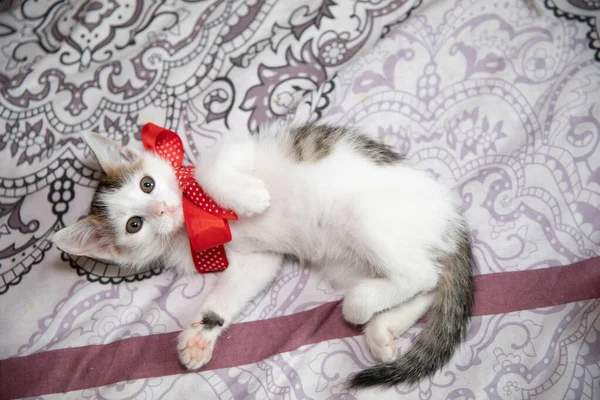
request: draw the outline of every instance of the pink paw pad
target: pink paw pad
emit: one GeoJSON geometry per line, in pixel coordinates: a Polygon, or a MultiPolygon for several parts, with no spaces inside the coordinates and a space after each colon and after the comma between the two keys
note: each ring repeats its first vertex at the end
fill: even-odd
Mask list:
{"type": "Polygon", "coordinates": [[[212,353],[215,342],[218,336],[217,332],[209,330],[198,329],[192,326],[184,331],[180,336],[178,348],[178,355],[181,362],[187,369],[197,369],[209,362],[212,357],[212,353]]]}

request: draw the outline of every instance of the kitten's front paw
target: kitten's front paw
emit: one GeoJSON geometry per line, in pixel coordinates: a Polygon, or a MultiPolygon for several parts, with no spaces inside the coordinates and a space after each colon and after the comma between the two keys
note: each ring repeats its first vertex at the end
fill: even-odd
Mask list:
{"type": "Polygon", "coordinates": [[[189,370],[199,369],[210,361],[216,341],[221,331],[222,321],[219,323],[205,317],[202,321],[192,323],[190,327],[186,328],[179,336],[177,349],[179,361],[189,370]]]}
{"type": "Polygon", "coordinates": [[[232,199],[232,208],[238,215],[251,216],[264,212],[271,205],[271,197],[263,181],[254,177],[248,176],[234,183],[236,186],[235,190],[236,194],[234,199],[232,199]]]}

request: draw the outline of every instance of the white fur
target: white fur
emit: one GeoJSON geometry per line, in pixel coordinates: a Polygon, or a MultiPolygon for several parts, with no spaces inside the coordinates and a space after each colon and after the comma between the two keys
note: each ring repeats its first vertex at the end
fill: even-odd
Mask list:
{"type": "MultiPolygon", "coordinates": [[[[424,173],[405,163],[392,166],[378,166],[354,150],[350,142],[338,143],[331,155],[313,163],[298,163],[290,156],[289,127],[272,125],[256,136],[222,142],[214,153],[204,157],[197,165],[196,179],[217,203],[238,213],[240,220],[230,222],[233,240],[225,246],[231,264],[198,312],[195,322],[182,333],[178,349],[181,362],[193,370],[211,360],[213,344],[239,311],[274,278],[285,254],[292,254],[320,268],[345,294],[343,316],[351,323],[368,324],[366,328],[367,342],[374,356],[384,362],[396,357],[392,339],[411,326],[430,307],[432,295],[426,293],[436,288],[440,267],[431,258],[430,250],[453,251],[452,245],[443,240],[443,234],[462,221],[450,192],[424,173]],[[206,311],[214,311],[226,320],[222,327],[205,329],[198,323],[206,311]]],[[[117,239],[120,245],[132,249],[116,261],[137,267],[148,261],[145,252],[164,259],[167,265],[184,273],[195,273],[191,259],[186,235],[178,216],[170,216],[174,221],[164,222],[160,217],[134,235],[123,231],[127,217],[144,213],[152,198],[139,190],[139,180],[145,173],[156,180],[156,195],[166,199],[174,199],[179,193],[168,180],[173,180],[169,166],[144,153],[143,172],[133,176],[127,186],[111,196],[111,219],[124,227],[117,239]]],[[[77,250],[63,241],[70,236],[65,235],[56,244],[77,250]]]]}

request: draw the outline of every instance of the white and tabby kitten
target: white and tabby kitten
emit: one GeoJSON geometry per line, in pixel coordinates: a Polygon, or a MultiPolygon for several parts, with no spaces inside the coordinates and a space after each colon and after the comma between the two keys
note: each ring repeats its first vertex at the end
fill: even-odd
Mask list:
{"type": "MultiPolygon", "coordinates": [[[[349,129],[324,125],[289,126],[271,125],[257,135],[235,140],[223,139],[218,149],[197,164],[196,179],[218,204],[237,213],[240,219],[230,222],[233,240],[225,246],[230,265],[198,311],[195,320],[181,333],[177,349],[180,361],[189,369],[198,369],[210,360],[215,341],[247,303],[273,280],[287,253],[320,268],[344,293],[343,316],[350,324],[365,325],[366,342],[373,356],[384,363],[352,376],[350,386],[357,387],[413,383],[433,373],[449,360],[465,332],[472,309],[473,287],[470,246],[467,227],[450,192],[426,174],[412,167],[399,155],[377,142],[349,129]],[[394,340],[431,308],[430,320],[405,356],[397,360],[394,340]]],[[[91,133],[85,137],[105,172],[93,198],[90,216],[54,234],[55,245],[70,253],[111,260],[121,265],[139,269],[157,260],[181,272],[195,273],[181,209],[181,195],[173,170],[167,162],[151,153],[129,149],[91,133]]]]}

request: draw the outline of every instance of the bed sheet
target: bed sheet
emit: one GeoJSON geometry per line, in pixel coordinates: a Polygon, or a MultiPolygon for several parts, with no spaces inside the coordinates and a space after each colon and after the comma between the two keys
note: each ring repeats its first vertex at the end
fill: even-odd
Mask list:
{"type": "MultiPolygon", "coordinates": [[[[0,4],[0,337],[0,398],[85,399],[427,399],[600,399],[600,88],[600,2],[593,0],[435,0],[301,0],[90,0],[13,0],[0,4]],[[465,341],[446,368],[416,386],[351,392],[343,385],[350,374],[374,364],[358,331],[342,322],[338,295],[319,275],[289,259],[274,284],[251,303],[217,345],[214,359],[203,371],[186,373],[176,360],[175,339],[218,278],[218,273],[181,278],[157,265],[137,274],[90,259],[64,254],[49,243],[50,233],[86,214],[100,170],[78,134],[94,131],[130,146],[139,146],[141,125],[150,121],[178,132],[184,140],[188,162],[202,156],[221,136],[254,134],[263,123],[276,118],[357,126],[409,157],[415,164],[454,189],[471,226],[477,267],[476,311],[465,341]]],[[[421,329],[420,323],[397,340],[403,352],[421,329]]]]}

